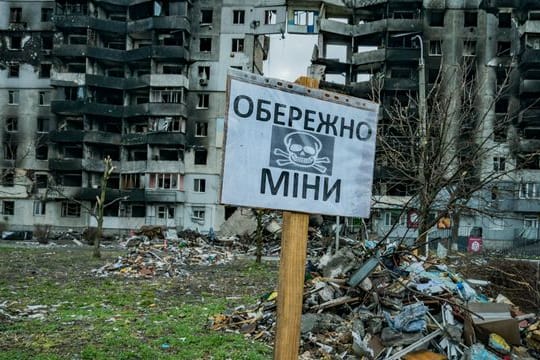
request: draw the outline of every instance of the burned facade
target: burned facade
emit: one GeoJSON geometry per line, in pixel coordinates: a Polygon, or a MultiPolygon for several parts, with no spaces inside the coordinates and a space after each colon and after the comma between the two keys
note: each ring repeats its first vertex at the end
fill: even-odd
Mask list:
{"type": "MultiPolygon", "coordinates": [[[[465,172],[472,182],[484,185],[466,204],[480,211],[463,211],[459,224],[459,235],[468,236],[476,232],[494,247],[539,240],[540,175],[540,109],[540,1],[506,1],[359,0],[355,1],[288,1],[288,32],[317,35],[318,40],[313,52],[311,75],[321,77],[323,87],[356,96],[381,100],[382,110],[379,121],[379,137],[395,144],[395,149],[407,149],[402,132],[397,131],[389,110],[396,102],[407,105],[401,108],[421,118],[423,108],[428,121],[441,121],[430,99],[420,97],[439,85],[448,101],[447,116],[455,117],[452,127],[457,139],[452,152],[443,155],[461,162],[470,161],[471,165],[465,172]],[[465,115],[467,87],[467,83],[474,84],[475,100],[470,102],[471,111],[465,115]],[[471,149],[480,143],[489,151],[470,160],[471,149]],[[444,75],[462,67],[463,81],[457,81],[444,75]]],[[[401,213],[403,206],[414,207],[409,201],[421,184],[394,177],[383,155],[378,153],[375,176],[374,196],[382,202],[375,203],[371,220],[372,230],[384,234],[392,229],[391,238],[416,237],[416,231],[409,218],[401,213]]],[[[442,206],[436,211],[449,211],[442,206]]]]}
{"type": "Polygon", "coordinates": [[[282,32],[285,10],[281,1],[236,2],[175,0],[161,1],[62,1],[7,1],[0,3],[0,115],[4,125],[0,131],[4,145],[2,152],[2,221],[12,228],[30,228],[35,224],[48,224],[62,228],[83,228],[96,223],[89,211],[94,206],[104,168],[103,159],[110,155],[115,168],[108,185],[104,227],[108,229],[128,230],[147,224],[202,230],[218,229],[225,216],[225,208],[219,204],[219,194],[225,103],[226,74],[229,67],[260,73],[267,54],[269,38],[265,34],[282,32]]]}

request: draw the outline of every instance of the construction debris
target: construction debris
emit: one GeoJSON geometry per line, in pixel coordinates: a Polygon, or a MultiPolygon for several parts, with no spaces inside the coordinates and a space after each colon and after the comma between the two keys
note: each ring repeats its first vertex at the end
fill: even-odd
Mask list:
{"type": "Polygon", "coordinates": [[[17,321],[25,319],[32,320],[43,320],[51,313],[56,311],[61,304],[51,305],[28,305],[24,307],[21,307],[18,302],[12,302],[4,301],[0,303],[0,322],[10,322],[17,321]]]}
{"type": "Polygon", "coordinates": [[[185,267],[193,265],[215,265],[227,263],[235,259],[235,255],[229,248],[217,245],[211,245],[203,237],[199,236],[191,240],[179,239],[174,240],[151,241],[145,236],[135,236],[128,239],[124,244],[129,251],[127,255],[119,257],[113,263],[109,263],[93,271],[98,276],[107,276],[113,274],[119,274],[131,277],[142,277],[149,278],[157,276],[175,277],[188,275],[185,267]]]}
{"type": "MultiPolygon", "coordinates": [[[[420,258],[403,249],[392,246],[376,250],[361,245],[345,247],[328,253],[317,260],[311,259],[306,268],[301,335],[300,359],[446,359],[525,359],[540,358],[540,321],[535,313],[525,313],[504,296],[492,297],[486,296],[483,291],[491,285],[491,281],[480,279],[469,280],[454,266],[461,264],[461,258],[447,264],[438,259],[420,258]]],[[[273,343],[276,324],[276,295],[274,291],[271,297],[262,298],[251,307],[242,306],[213,317],[208,325],[215,330],[238,332],[253,339],[273,343]]]]}

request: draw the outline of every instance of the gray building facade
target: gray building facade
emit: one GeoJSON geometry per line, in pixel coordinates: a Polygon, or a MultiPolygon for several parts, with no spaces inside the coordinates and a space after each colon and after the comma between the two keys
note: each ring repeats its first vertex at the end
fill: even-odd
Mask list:
{"type": "Polygon", "coordinates": [[[218,230],[226,215],[226,208],[219,204],[219,194],[224,124],[226,76],[229,67],[260,73],[268,52],[269,40],[266,34],[282,32],[285,14],[283,1],[192,1],[188,0],[140,1],[121,0],[99,1],[4,1],[0,2],[0,115],[3,125],[0,133],[5,144],[2,150],[1,220],[10,229],[31,230],[35,224],[48,224],[59,229],[83,229],[96,223],[89,210],[93,208],[104,168],[103,159],[110,155],[115,168],[108,184],[107,201],[112,203],[105,210],[104,228],[110,232],[125,232],[145,224],[179,229],[218,230]]]}
{"type": "MultiPolygon", "coordinates": [[[[540,185],[540,102],[540,5],[540,1],[383,0],[327,1],[288,1],[288,32],[317,35],[318,41],[313,51],[311,75],[322,77],[321,86],[367,99],[372,95],[374,78],[384,79],[380,98],[383,110],[379,119],[379,135],[388,140],[393,135],[384,131],[388,120],[384,109],[401,97],[419,98],[419,59],[423,59],[425,81],[428,92],[437,81],[438,74],[467,62],[479,87],[476,108],[478,125],[473,133],[466,134],[462,126],[460,136],[470,136],[470,141],[481,141],[489,151],[474,170],[485,186],[469,200],[468,206],[477,210],[463,213],[459,223],[459,236],[482,235],[486,247],[499,248],[539,241],[540,185]]],[[[379,236],[391,232],[389,239],[416,238],[418,234],[403,208],[412,204],[408,201],[415,195],[404,182],[392,183],[382,162],[377,162],[375,175],[374,204],[369,229],[379,236]]],[[[448,82],[443,84],[447,97],[457,97],[464,84],[448,82]]],[[[449,236],[433,228],[432,236],[449,236]]],[[[443,205],[433,212],[447,211],[443,205]]]]}

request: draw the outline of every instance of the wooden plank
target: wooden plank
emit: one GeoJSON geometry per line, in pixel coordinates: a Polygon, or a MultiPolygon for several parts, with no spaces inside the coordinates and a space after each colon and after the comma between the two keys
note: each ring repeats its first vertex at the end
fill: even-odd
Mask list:
{"type": "MultiPolygon", "coordinates": [[[[283,216],[282,241],[278,285],[277,312],[276,337],[274,348],[274,360],[294,360],[298,359],[299,348],[305,274],[305,268],[307,253],[307,246],[309,214],[284,211],[283,216]]],[[[298,78],[295,82],[306,87],[319,88],[319,81],[309,77],[303,76],[298,78]]]]}
{"type": "Polygon", "coordinates": [[[303,298],[303,294],[307,245],[307,239],[309,216],[301,213],[283,212],[282,250],[280,260],[277,306],[277,323],[274,356],[274,360],[296,360],[298,356],[303,298]]]}

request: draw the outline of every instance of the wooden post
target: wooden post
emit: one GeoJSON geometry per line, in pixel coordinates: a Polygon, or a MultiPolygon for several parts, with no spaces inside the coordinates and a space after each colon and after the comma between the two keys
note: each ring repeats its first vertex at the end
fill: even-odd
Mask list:
{"type": "MultiPolygon", "coordinates": [[[[283,224],[281,246],[280,264],[278,284],[277,311],[277,323],[274,350],[274,360],[297,360],[300,341],[300,334],[306,259],[309,215],[301,213],[283,211],[283,224]]],[[[319,80],[307,77],[301,77],[295,82],[307,87],[318,88],[319,80]]]]}
{"type": "Polygon", "coordinates": [[[309,215],[300,213],[283,212],[283,224],[278,288],[277,307],[277,324],[274,355],[274,360],[296,360],[298,356],[303,298],[305,267],[307,248],[307,238],[309,215]]]}

